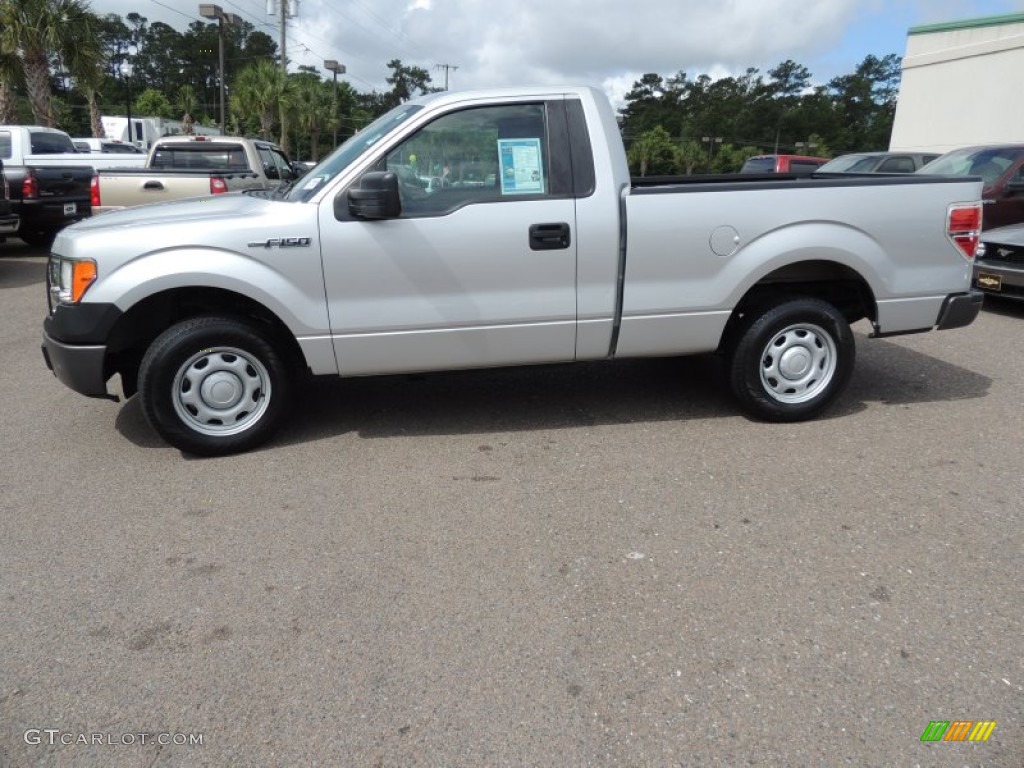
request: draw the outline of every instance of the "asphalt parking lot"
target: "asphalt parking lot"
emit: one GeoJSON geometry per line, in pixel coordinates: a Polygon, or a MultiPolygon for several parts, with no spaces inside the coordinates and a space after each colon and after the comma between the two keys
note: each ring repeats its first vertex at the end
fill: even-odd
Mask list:
{"type": "Polygon", "coordinates": [[[263,451],[200,461],[165,446],[147,426],[136,401],[118,404],[79,397],[50,376],[39,353],[45,256],[13,241],[0,246],[0,395],[2,399],[0,585],[0,766],[1021,766],[1024,762],[1024,417],[1024,307],[991,304],[969,329],[869,341],[858,325],[858,365],[846,396],[824,419],[797,425],[760,424],[737,414],[711,357],[321,382],[309,386],[287,429],[263,451]],[[921,743],[930,721],[995,721],[989,741],[921,743]]]}

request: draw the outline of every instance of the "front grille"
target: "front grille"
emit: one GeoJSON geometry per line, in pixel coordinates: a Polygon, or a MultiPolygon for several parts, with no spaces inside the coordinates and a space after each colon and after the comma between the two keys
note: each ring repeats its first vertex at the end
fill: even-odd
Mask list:
{"type": "Polygon", "coordinates": [[[1024,266],[1024,248],[1017,246],[1013,246],[1001,245],[993,243],[985,243],[985,257],[977,262],[980,264],[987,262],[995,264],[1014,265],[1024,266]]]}

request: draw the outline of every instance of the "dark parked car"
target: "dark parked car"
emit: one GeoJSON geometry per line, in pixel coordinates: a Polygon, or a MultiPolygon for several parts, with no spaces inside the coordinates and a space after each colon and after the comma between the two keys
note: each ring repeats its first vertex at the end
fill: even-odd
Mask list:
{"type": "Polygon", "coordinates": [[[1024,222],[1024,144],[1008,144],[971,147],[950,151],[916,173],[949,176],[979,176],[984,180],[983,197],[985,204],[983,215],[983,229],[988,230],[1024,222]]]}
{"type": "Polygon", "coordinates": [[[982,244],[976,255],[973,277],[975,286],[990,295],[1000,296],[1024,301],[1024,223],[985,231],[982,237],[982,244]]]}
{"type": "Polygon", "coordinates": [[[824,173],[914,173],[930,162],[940,157],[940,153],[894,152],[862,152],[842,155],[821,166],[817,172],[824,173]]]}

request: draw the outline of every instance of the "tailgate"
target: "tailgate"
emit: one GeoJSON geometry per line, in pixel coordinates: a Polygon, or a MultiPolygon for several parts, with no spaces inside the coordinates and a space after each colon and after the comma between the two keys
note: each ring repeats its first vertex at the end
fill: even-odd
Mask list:
{"type": "Polygon", "coordinates": [[[29,170],[36,181],[38,190],[37,195],[40,200],[52,200],[63,199],[79,201],[88,201],[90,196],[90,185],[94,169],[87,167],[61,166],[63,167],[29,166],[29,170]]]}
{"type": "Polygon", "coordinates": [[[120,173],[114,169],[105,169],[98,172],[99,195],[99,205],[104,208],[113,207],[125,207],[211,195],[210,173],[179,173],[160,171],[145,173],[120,173]]]}

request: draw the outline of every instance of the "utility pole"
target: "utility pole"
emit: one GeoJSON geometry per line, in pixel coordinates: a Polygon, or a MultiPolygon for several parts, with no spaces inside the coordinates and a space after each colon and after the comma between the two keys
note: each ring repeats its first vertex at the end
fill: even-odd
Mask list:
{"type": "Polygon", "coordinates": [[[288,18],[295,18],[298,14],[298,10],[299,0],[267,0],[267,14],[273,16],[276,3],[280,33],[281,65],[282,74],[287,75],[287,40],[286,23],[288,18]]]}
{"type": "Polygon", "coordinates": [[[338,142],[338,127],[339,117],[337,113],[338,105],[337,75],[346,73],[346,66],[340,63],[336,60],[324,60],[324,67],[333,73],[334,79],[334,102],[333,106],[334,114],[334,145],[337,146],[338,142]]]}
{"type": "Polygon", "coordinates": [[[445,74],[445,84],[444,89],[445,91],[449,90],[449,70],[453,71],[459,69],[459,65],[445,64],[438,64],[434,67],[438,70],[444,70],[445,74]]]}

